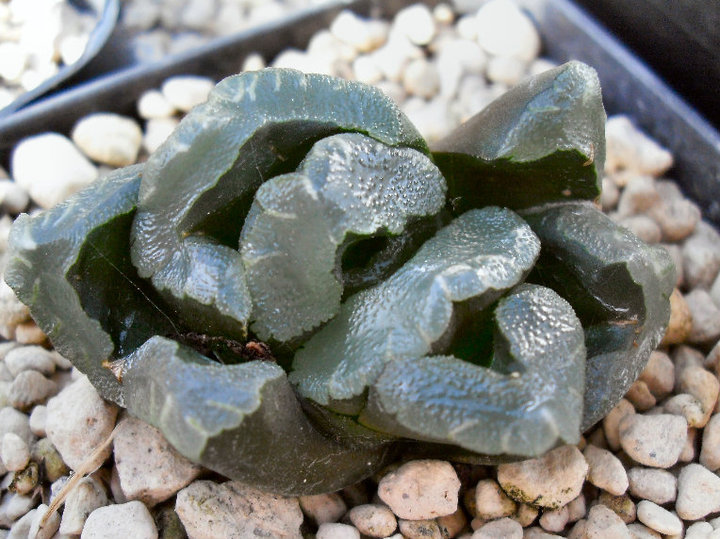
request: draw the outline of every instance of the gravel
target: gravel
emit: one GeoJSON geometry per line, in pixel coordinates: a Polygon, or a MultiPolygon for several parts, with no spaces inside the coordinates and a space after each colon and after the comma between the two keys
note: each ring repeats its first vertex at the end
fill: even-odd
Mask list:
{"type": "MultiPolygon", "coordinates": [[[[720,445],[720,381],[720,236],[668,176],[673,156],[634,126],[626,116],[609,117],[606,129],[608,146],[602,207],[611,217],[649,241],[666,247],[678,266],[678,282],[671,300],[671,323],[663,342],[625,398],[576,446],[559,447],[542,458],[497,466],[472,466],[436,460],[397,462],[370,479],[336,493],[290,498],[277,497],[211,474],[179,457],[157,431],[102,401],[90,384],[56,353],[5,284],[0,284],[0,334],[11,342],[0,344],[0,531],[0,536],[27,537],[36,531],[49,503],[70,475],[117,426],[114,456],[109,449],[98,460],[98,469],[74,488],[61,511],[35,537],[51,537],[53,533],[85,537],[185,537],[169,531],[184,528],[190,538],[262,536],[327,539],[370,537],[401,539],[554,538],[705,538],[720,536],[720,445]]],[[[489,0],[480,10],[456,17],[448,6],[407,8],[392,21],[368,20],[346,11],[312,39],[307,51],[285,51],[272,61],[251,53],[243,63],[248,70],[284,64],[375,83],[393,98],[432,142],[480,110],[523,76],[553,66],[538,56],[541,41],[531,21],[509,0],[489,0]]],[[[11,218],[22,211],[53,206],[115,166],[144,160],[168,135],[184,112],[203,101],[215,80],[181,75],[144,94],[137,103],[138,119],[100,113],[81,119],[70,137],[53,132],[26,139],[15,148],[8,179],[0,172],[0,252],[5,250],[11,218]]],[[[164,54],[274,17],[308,2],[126,0],[123,22],[140,32],[148,55],[164,54]]],[[[6,4],[0,3],[0,33],[4,28],[6,4]]]]}

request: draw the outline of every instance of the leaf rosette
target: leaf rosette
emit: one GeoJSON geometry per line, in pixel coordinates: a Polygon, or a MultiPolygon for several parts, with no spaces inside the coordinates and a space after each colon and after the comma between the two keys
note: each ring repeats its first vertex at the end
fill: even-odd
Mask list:
{"type": "Polygon", "coordinates": [[[598,80],[592,68],[573,61],[523,82],[438,144],[433,152],[395,104],[378,90],[359,83],[275,68],[243,74],[220,81],[206,103],[190,111],[164,145],[143,164],[115,171],[62,204],[39,215],[18,217],[11,234],[12,253],[5,278],[58,349],[89,377],[101,394],[158,428],[182,454],[218,472],[285,495],[331,491],[368,476],[407,447],[476,462],[536,456],[561,443],[572,443],[615,404],[639,373],[667,324],[674,269],[665,252],[645,245],[604,216],[591,203],[598,196],[604,151],[604,113],[598,80]]]}

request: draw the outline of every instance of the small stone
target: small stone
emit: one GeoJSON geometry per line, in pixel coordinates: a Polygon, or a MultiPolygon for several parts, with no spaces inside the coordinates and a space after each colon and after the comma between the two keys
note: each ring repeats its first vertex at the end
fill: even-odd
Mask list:
{"type": "Polygon", "coordinates": [[[679,381],[682,376],[682,372],[687,368],[692,367],[703,367],[705,359],[704,354],[695,348],[687,345],[679,345],[672,350],[672,359],[675,365],[675,391],[679,391],[680,387],[679,381]]]}
{"type": "Polygon", "coordinates": [[[391,32],[405,36],[409,41],[415,45],[422,46],[428,45],[432,40],[436,33],[436,24],[432,14],[429,8],[422,4],[414,4],[399,11],[396,15],[393,21],[391,32]]]}
{"type": "Polygon", "coordinates": [[[16,434],[28,444],[31,444],[34,438],[29,426],[29,417],[25,414],[9,406],[0,409],[0,441],[6,433],[11,432],[16,434]]]}
{"type": "MultiPolygon", "coordinates": [[[[85,376],[84,376],[62,390],[59,394],[48,401],[47,408],[46,430],[48,437],[61,455],[65,463],[74,470],[83,465],[99,445],[107,439],[114,428],[118,407],[103,400],[85,376]]],[[[106,460],[112,449],[110,445],[99,456],[98,464],[106,460]]]]}
{"type": "Polygon", "coordinates": [[[683,530],[683,526],[682,522],[676,515],[654,503],[647,500],[641,500],[637,506],[637,516],[638,520],[652,529],[662,534],[669,535],[675,535],[680,534],[683,530]]]}
{"type": "Polygon", "coordinates": [[[586,539],[632,539],[626,525],[618,515],[610,509],[604,505],[599,504],[594,506],[590,509],[585,527],[585,532],[583,536],[586,539]]]}
{"type": "Polygon", "coordinates": [[[0,325],[2,336],[8,339],[14,339],[17,326],[29,318],[29,311],[28,307],[18,300],[14,292],[7,284],[4,279],[0,279],[0,325]]]}
{"type": "Polygon", "coordinates": [[[40,482],[40,472],[39,465],[35,462],[30,461],[26,467],[18,471],[12,476],[12,479],[7,489],[13,492],[24,495],[29,493],[35,490],[40,482]]]}
{"type": "Polygon", "coordinates": [[[205,102],[210,92],[216,84],[209,78],[204,77],[185,75],[187,76],[177,76],[167,79],[162,86],[162,93],[169,103],[182,112],[188,112],[195,106],[205,102]]]}
{"type": "Polygon", "coordinates": [[[688,428],[687,435],[687,440],[678,460],[678,462],[683,463],[688,463],[694,461],[696,453],[695,448],[696,444],[695,442],[697,437],[698,429],[694,428],[688,428]]]}
{"type": "Polygon", "coordinates": [[[390,37],[385,45],[376,50],[372,53],[372,57],[375,63],[389,81],[400,81],[402,77],[405,67],[412,59],[424,58],[424,52],[418,47],[409,42],[404,36],[396,35],[390,37]]]}
{"type": "Polygon", "coordinates": [[[596,447],[588,444],[583,453],[589,467],[588,480],[595,486],[617,496],[624,494],[628,487],[628,481],[627,474],[620,460],[609,451],[596,447]]]}
{"type": "Polygon", "coordinates": [[[705,290],[697,287],[685,296],[692,320],[692,328],[688,337],[688,342],[699,344],[714,342],[720,337],[720,309],[713,301],[709,293],[705,290]]]}
{"type": "Polygon", "coordinates": [[[160,91],[156,90],[148,90],[141,95],[137,103],[138,113],[141,118],[146,119],[170,118],[175,114],[176,110],[174,106],[170,103],[160,91]]]}
{"type": "Polygon", "coordinates": [[[122,490],[127,500],[139,500],[149,507],[166,500],[188,484],[200,474],[201,467],[191,462],[177,452],[157,429],[138,419],[125,414],[117,425],[113,442],[115,462],[122,490]]]}
{"type": "Polygon", "coordinates": [[[492,479],[486,479],[478,482],[475,491],[476,516],[483,519],[490,520],[509,516],[516,512],[517,506],[515,502],[507,496],[498,483],[492,479]]]}
{"type": "Polygon", "coordinates": [[[706,420],[700,401],[693,396],[685,393],[681,393],[673,396],[664,403],[663,407],[663,411],[667,413],[684,417],[687,422],[689,427],[697,427],[705,424],[706,420]]]}
{"type": "Polygon", "coordinates": [[[108,500],[106,492],[100,483],[95,479],[91,477],[85,477],[75,486],[66,499],[59,529],[60,533],[70,535],[80,534],[89,515],[96,509],[108,505],[108,500]]]}
{"type": "Polygon", "coordinates": [[[18,343],[22,344],[35,345],[45,343],[47,339],[47,337],[34,321],[29,321],[18,324],[15,329],[15,339],[18,343]]]}
{"type": "Polygon", "coordinates": [[[29,203],[29,196],[27,192],[15,182],[8,179],[0,179],[0,203],[5,211],[15,215],[25,211],[29,203]]]}
{"type": "Polygon", "coordinates": [[[715,474],[700,464],[691,463],[682,468],[678,477],[678,490],[675,508],[679,517],[685,520],[697,520],[709,514],[720,511],[720,478],[715,474]]]}
{"type": "Polygon", "coordinates": [[[418,97],[411,97],[403,104],[403,111],[410,119],[426,140],[430,142],[438,140],[449,130],[449,124],[452,120],[452,115],[449,109],[449,105],[446,99],[442,97],[437,97],[428,102],[418,97]]]}
{"type": "Polygon", "coordinates": [[[382,478],[378,486],[378,494],[381,500],[388,505],[395,515],[403,519],[414,520],[430,519],[439,516],[451,514],[457,509],[460,482],[454,469],[448,462],[437,460],[416,460],[404,464],[395,471],[388,474],[382,478]]]}
{"type": "Polygon", "coordinates": [[[561,532],[567,524],[569,520],[569,512],[567,505],[560,508],[552,510],[544,510],[539,522],[541,527],[547,531],[556,532],[561,532]]]}
{"type": "Polygon", "coordinates": [[[671,311],[669,323],[661,344],[666,345],[679,344],[686,341],[691,333],[693,325],[692,316],[688,304],[682,294],[676,287],[670,297],[670,307],[671,311]]]}
{"type": "Polygon", "coordinates": [[[628,530],[632,538],[633,539],[662,539],[661,535],[653,530],[640,523],[635,522],[627,525],[628,530]]]}
{"type": "Polygon", "coordinates": [[[619,427],[620,422],[629,414],[635,414],[635,410],[632,404],[627,399],[621,399],[615,407],[607,414],[602,423],[606,439],[611,449],[617,451],[621,446],[620,442],[619,427]]]}
{"type": "Polygon", "coordinates": [[[4,465],[7,470],[15,472],[23,470],[27,465],[30,459],[30,451],[26,442],[15,433],[9,432],[2,437],[0,444],[0,454],[4,465]]]}
{"type": "Polygon", "coordinates": [[[618,203],[620,195],[620,191],[615,183],[611,178],[606,176],[602,180],[602,188],[600,198],[601,207],[604,212],[609,212],[615,209],[618,203]]]}
{"type": "Polygon", "coordinates": [[[10,388],[9,397],[10,404],[14,407],[20,410],[29,410],[33,405],[43,403],[50,397],[56,394],[58,390],[57,385],[51,380],[49,380],[38,371],[30,370],[26,370],[17,375],[10,388]]]}
{"type": "Polygon", "coordinates": [[[705,415],[701,423],[689,426],[700,428],[704,427],[711,415],[720,394],[720,383],[715,375],[701,367],[690,367],[683,370],[679,373],[677,384],[680,391],[690,394],[697,398],[705,415]]]}
{"type": "Polygon", "coordinates": [[[130,118],[110,113],[95,113],[81,119],[75,126],[72,132],[72,140],[83,153],[95,161],[115,167],[121,167],[130,165],[136,162],[142,139],[142,132],[136,121],[130,118]]]}
{"type": "Polygon", "coordinates": [[[316,539],[360,539],[360,532],[352,526],[339,523],[321,523],[316,534],[316,539]]]}
{"type": "Polygon", "coordinates": [[[395,516],[390,509],[386,506],[378,504],[364,504],[353,507],[349,512],[348,516],[353,525],[363,534],[372,537],[386,537],[391,535],[397,528],[397,522],[395,516]]]}
{"type": "Polygon", "coordinates": [[[42,438],[32,445],[31,454],[31,460],[37,463],[43,467],[43,477],[49,481],[55,481],[68,474],[69,470],[57,450],[47,438],[42,438]]]}
{"type": "Polygon", "coordinates": [[[46,436],[45,426],[47,415],[47,408],[43,405],[38,405],[33,408],[29,418],[29,427],[33,434],[41,438],[46,436]]]}
{"type": "Polygon", "coordinates": [[[654,407],[657,402],[655,397],[649,389],[645,381],[638,379],[631,386],[625,396],[633,405],[635,409],[641,412],[646,411],[654,407]]]}
{"type": "Polygon", "coordinates": [[[515,521],[509,518],[503,518],[486,523],[473,533],[472,539],[523,539],[523,529],[521,525],[515,521]]]}
{"type": "Polygon", "coordinates": [[[606,123],[606,154],[605,171],[611,173],[621,170],[630,170],[651,176],[659,176],[669,169],[673,163],[672,155],[634,126],[627,116],[618,115],[609,117],[606,123]]]}
{"type": "Polygon", "coordinates": [[[581,519],[586,515],[587,511],[587,506],[584,494],[580,494],[580,495],[569,502],[566,506],[568,509],[568,518],[569,522],[575,522],[581,519]]]}
{"type": "Polygon", "coordinates": [[[54,513],[46,519],[45,516],[49,508],[46,504],[40,504],[35,510],[28,534],[28,538],[39,539],[49,539],[54,538],[60,524],[60,515],[56,512],[54,513]]]}
{"type": "Polygon", "coordinates": [[[353,47],[357,52],[368,52],[376,49],[384,44],[387,40],[389,29],[389,25],[383,21],[371,20],[365,19],[348,10],[343,10],[332,22],[329,29],[331,34],[338,40],[353,47]]]}
{"type": "Polygon", "coordinates": [[[55,371],[56,367],[54,357],[56,353],[47,350],[39,346],[20,346],[9,351],[5,358],[5,363],[14,378],[21,372],[29,370],[34,370],[46,375],[52,375],[55,371]]]}
{"type": "Polygon", "coordinates": [[[476,38],[481,47],[493,55],[503,55],[516,57],[526,63],[533,61],[538,55],[540,48],[540,37],[531,19],[513,2],[506,0],[493,0],[484,3],[475,16],[474,21],[476,38]]]}
{"type": "Polygon", "coordinates": [[[720,469],[720,414],[714,414],[704,428],[702,439],[702,445],[699,460],[702,465],[714,472],[720,469]]]}
{"type": "Polygon", "coordinates": [[[439,526],[435,520],[411,520],[399,519],[398,524],[399,530],[404,538],[411,539],[442,539],[442,535],[439,526]]]}
{"type": "Polygon", "coordinates": [[[493,57],[488,61],[486,69],[486,76],[491,82],[503,84],[509,86],[513,86],[519,82],[525,75],[525,65],[521,59],[511,56],[502,55],[493,57]]]}
{"type": "Polygon", "coordinates": [[[434,65],[423,58],[412,60],[403,71],[403,85],[405,90],[408,94],[415,95],[424,98],[431,98],[438,92],[440,83],[438,72],[434,65]]]}
{"type": "Polygon", "coordinates": [[[8,539],[23,539],[29,536],[31,526],[35,516],[36,511],[34,509],[24,515],[11,526],[9,534],[7,536],[8,539]]]}
{"type": "Polygon", "coordinates": [[[82,533],[82,539],[123,539],[127,538],[140,539],[158,539],[158,532],[153,517],[145,506],[139,501],[133,501],[122,504],[109,505],[95,509],[87,518],[82,533]]]}
{"type": "Polygon", "coordinates": [[[632,178],[627,184],[620,197],[618,204],[618,214],[623,217],[644,213],[652,207],[660,203],[660,196],[656,188],[655,181],[652,177],[639,175],[632,178]]]}
{"type": "Polygon", "coordinates": [[[662,238],[661,230],[658,224],[652,219],[646,215],[633,215],[621,219],[619,222],[620,225],[629,230],[639,238],[646,243],[652,245],[659,243],[662,238]]]}
{"type": "Polygon", "coordinates": [[[0,505],[0,524],[4,527],[9,527],[18,519],[30,511],[38,502],[35,496],[28,496],[7,492],[2,498],[0,505]]]}
{"type": "Polygon", "coordinates": [[[524,527],[530,526],[535,520],[538,516],[539,512],[538,508],[532,505],[522,503],[524,504],[518,504],[518,508],[515,515],[511,517],[519,523],[524,527]]]}
{"type": "Polygon", "coordinates": [[[666,201],[650,209],[649,214],[652,219],[659,225],[661,232],[663,241],[670,242],[680,242],[692,234],[701,218],[701,212],[697,205],[693,202],[684,198],[666,201]]]}
{"type": "Polygon", "coordinates": [[[562,536],[546,532],[546,531],[538,527],[533,527],[531,528],[527,528],[524,530],[523,539],[562,539],[562,536]]]}
{"type": "Polygon", "coordinates": [[[174,118],[157,118],[149,120],[146,125],[146,130],[143,139],[143,146],[148,153],[153,153],[163,144],[175,129],[180,122],[174,118]]]}
{"type": "Polygon", "coordinates": [[[567,445],[552,450],[542,457],[518,462],[502,464],[498,466],[498,481],[507,494],[515,500],[553,509],[564,505],[579,495],[588,471],[588,465],[580,451],[575,446],[567,445]]]}
{"type": "Polygon", "coordinates": [[[636,517],[636,508],[635,504],[628,494],[624,494],[619,496],[615,496],[602,490],[597,500],[599,503],[604,505],[610,509],[621,518],[622,522],[629,523],[635,521],[636,517]]]}
{"type": "Polygon", "coordinates": [[[440,530],[443,539],[456,537],[468,524],[468,520],[462,508],[460,506],[453,514],[437,517],[435,520],[440,530]]]}
{"type": "Polygon", "coordinates": [[[682,247],[683,267],[683,272],[687,286],[692,289],[697,287],[710,288],[720,271],[720,234],[709,224],[701,220],[697,225],[694,233],[686,239],[682,247]]]}
{"type": "Polygon", "coordinates": [[[372,56],[368,55],[360,55],[353,61],[352,68],[355,80],[368,84],[374,84],[381,81],[383,77],[383,73],[382,72],[375,62],[372,56]]]}
{"type": "Polygon", "coordinates": [[[687,439],[687,422],[684,417],[666,414],[648,415],[630,414],[623,418],[619,425],[620,442],[622,447],[629,457],[639,463],[649,466],[664,468],[668,468],[677,462],[687,439]]]}
{"type": "Polygon", "coordinates": [[[241,72],[254,71],[258,71],[265,68],[267,65],[262,55],[258,53],[250,53],[244,60],[241,68],[241,72]]]}
{"type": "Polygon", "coordinates": [[[210,481],[198,480],[183,489],[177,495],[176,510],[189,536],[195,539],[214,539],[220,537],[245,537],[264,536],[276,539],[303,539],[299,529],[303,521],[303,515],[296,498],[287,498],[266,493],[237,481],[230,481],[220,484],[210,481]]]}
{"type": "Polygon", "coordinates": [[[50,208],[91,183],[98,177],[98,171],[68,138],[56,133],[46,133],[24,139],[16,145],[12,157],[12,174],[16,183],[27,192],[36,203],[43,208],[50,208]]]}
{"type": "Polygon", "coordinates": [[[300,507],[305,515],[310,518],[317,524],[330,523],[336,522],[347,512],[347,506],[341,496],[336,493],[301,496],[299,498],[300,507]]]}
{"type": "Polygon", "coordinates": [[[636,467],[628,470],[629,488],[631,493],[636,497],[646,499],[660,505],[674,501],[676,497],[677,483],[675,476],[666,470],[636,467]]]}
{"type": "Polygon", "coordinates": [[[468,74],[482,75],[485,71],[487,61],[486,54],[474,41],[463,39],[444,39],[442,45],[436,54],[435,64],[440,80],[440,94],[448,99],[453,97],[457,94],[462,78],[468,74]]]}

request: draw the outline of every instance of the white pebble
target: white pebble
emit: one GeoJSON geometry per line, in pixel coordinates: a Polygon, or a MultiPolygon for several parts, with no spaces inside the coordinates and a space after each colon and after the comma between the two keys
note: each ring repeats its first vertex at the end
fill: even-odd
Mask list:
{"type": "Polygon", "coordinates": [[[23,212],[27,207],[29,203],[29,196],[27,192],[15,182],[8,179],[0,179],[0,203],[5,210],[6,211],[13,214],[17,214],[23,212]]]}
{"type": "Polygon", "coordinates": [[[456,39],[447,39],[443,40],[439,49],[436,54],[435,64],[440,78],[440,94],[447,98],[451,98],[457,94],[463,76],[470,74],[480,75],[484,73],[487,62],[487,57],[484,51],[473,41],[460,38],[456,39]]]}
{"type": "Polygon", "coordinates": [[[673,163],[672,155],[634,126],[628,117],[621,115],[609,117],[606,124],[606,153],[605,170],[610,173],[620,170],[629,170],[652,176],[659,176],[669,169],[673,163]]]}
{"type": "Polygon", "coordinates": [[[214,81],[205,77],[185,75],[187,76],[177,76],[167,79],[162,86],[162,92],[165,97],[174,107],[183,112],[187,112],[197,105],[206,101],[209,94],[215,85],[214,81]]]}
{"type": "Polygon", "coordinates": [[[592,484],[616,496],[624,494],[628,487],[628,477],[622,462],[610,451],[589,444],[584,450],[583,454],[589,466],[588,479],[592,484]]]}
{"type": "Polygon", "coordinates": [[[148,153],[152,153],[158,149],[167,139],[177,126],[179,122],[176,118],[155,118],[147,121],[145,134],[143,138],[143,146],[148,153]]]}
{"type": "Polygon", "coordinates": [[[363,504],[354,507],[349,511],[348,516],[353,525],[363,534],[373,537],[386,537],[392,534],[397,528],[397,522],[395,516],[387,506],[379,504],[363,504]]]}
{"type": "Polygon", "coordinates": [[[567,505],[551,510],[545,510],[539,520],[540,526],[545,530],[553,532],[559,532],[563,530],[569,521],[569,511],[567,505]]]}
{"type": "Polygon", "coordinates": [[[713,472],[720,469],[720,414],[714,414],[704,428],[702,439],[702,446],[699,459],[700,463],[713,472]]]}
{"type": "Polygon", "coordinates": [[[637,506],[637,518],[648,527],[666,535],[675,535],[680,534],[683,530],[683,526],[682,522],[676,515],[654,503],[647,500],[641,500],[637,506]]]}
{"type": "Polygon", "coordinates": [[[328,494],[308,495],[299,497],[300,506],[304,514],[310,518],[317,524],[337,522],[347,511],[347,507],[344,501],[340,495],[336,493],[326,493],[328,494]]]}
{"type": "Polygon", "coordinates": [[[258,53],[250,53],[244,60],[241,67],[241,72],[254,71],[258,71],[265,68],[267,64],[266,63],[262,55],[258,53]]]}
{"type": "Polygon", "coordinates": [[[685,520],[696,520],[704,517],[709,514],[720,511],[720,477],[699,464],[692,463],[682,468],[678,477],[678,490],[675,508],[679,517],[685,520]]]}
{"type": "Polygon", "coordinates": [[[2,437],[0,448],[0,454],[4,465],[7,470],[16,472],[24,469],[29,462],[30,456],[30,452],[27,443],[15,433],[9,432],[2,437]]]}
{"type": "MultiPolygon", "coordinates": [[[[629,531],[632,539],[662,539],[662,536],[657,532],[638,522],[634,522],[626,525],[629,531]]],[[[684,539],[688,539],[687,537],[684,539]]]]}
{"type": "Polygon", "coordinates": [[[156,90],[149,90],[142,94],[138,100],[137,106],[140,117],[144,119],[163,118],[168,118],[173,116],[176,111],[175,107],[170,103],[160,91],[156,90]]]}
{"type": "Polygon", "coordinates": [[[702,344],[716,342],[720,336],[720,310],[713,300],[709,293],[705,289],[697,288],[686,295],[685,299],[692,318],[692,324],[690,333],[688,337],[688,342],[702,344]]]}
{"type": "Polygon", "coordinates": [[[132,501],[122,504],[109,505],[95,509],[87,518],[82,533],[82,539],[157,539],[158,532],[152,516],[146,507],[140,501],[132,501]]]}
{"type": "Polygon", "coordinates": [[[397,35],[389,38],[387,43],[372,53],[372,57],[375,63],[387,79],[396,82],[401,80],[405,67],[411,60],[415,59],[424,58],[425,55],[421,49],[409,42],[408,38],[397,35]]]}
{"type": "Polygon", "coordinates": [[[713,531],[712,525],[707,522],[703,521],[699,521],[692,524],[687,528],[685,535],[685,539],[709,539],[713,531]]]}
{"type": "Polygon", "coordinates": [[[382,72],[371,55],[360,55],[352,62],[352,68],[355,80],[368,84],[374,84],[382,80],[383,76],[382,72]]]}
{"type": "Polygon", "coordinates": [[[448,462],[437,460],[416,460],[404,464],[395,471],[388,474],[382,478],[378,486],[378,494],[381,500],[386,503],[397,516],[403,519],[421,520],[451,514],[457,510],[460,482],[454,469],[448,462]]]}
{"type": "Polygon", "coordinates": [[[47,415],[47,407],[43,405],[36,405],[30,414],[29,423],[30,428],[33,434],[39,437],[46,437],[46,432],[45,427],[47,415]]]}
{"type": "Polygon", "coordinates": [[[478,43],[489,53],[493,55],[514,56],[526,63],[533,61],[538,55],[540,48],[540,37],[531,19],[519,9],[516,3],[509,0],[490,0],[482,5],[475,16],[476,35],[478,43]]]}
{"type": "Polygon", "coordinates": [[[504,84],[508,86],[513,86],[519,82],[523,77],[525,73],[524,64],[518,58],[511,56],[494,56],[488,62],[486,68],[486,74],[488,79],[492,82],[504,84]]]}
{"type": "Polygon", "coordinates": [[[472,535],[472,539],[523,539],[523,529],[521,525],[515,521],[509,518],[504,518],[495,520],[483,525],[472,535]]]}
{"type": "Polygon", "coordinates": [[[30,511],[38,502],[34,496],[30,495],[22,495],[9,492],[4,495],[0,504],[0,524],[4,527],[10,527],[12,523],[30,511]]]}
{"type": "Polygon", "coordinates": [[[358,52],[368,52],[376,49],[384,44],[387,39],[388,33],[388,24],[383,21],[376,21],[365,19],[348,10],[343,10],[332,22],[329,29],[331,34],[340,41],[351,46],[358,52]]]}
{"type": "Polygon", "coordinates": [[[56,353],[47,350],[39,346],[21,346],[13,349],[8,352],[5,358],[5,363],[13,377],[26,370],[34,370],[46,375],[52,375],[55,371],[55,364],[54,357],[56,353]]]}
{"type": "Polygon", "coordinates": [[[619,425],[620,444],[625,451],[636,462],[649,466],[661,468],[668,468],[677,462],[687,439],[687,422],[684,417],[666,414],[649,415],[629,414],[622,419],[619,425]]]}
{"type": "Polygon", "coordinates": [[[27,64],[28,56],[25,50],[17,43],[10,41],[0,43],[0,79],[10,82],[19,82],[27,64]]]}
{"type": "Polygon", "coordinates": [[[30,197],[41,207],[49,208],[66,199],[72,194],[93,182],[98,177],[98,171],[68,138],[56,133],[46,133],[24,139],[16,146],[12,155],[11,169],[13,178],[18,185],[29,193],[30,197]]]}
{"type": "Polygon", "coordinates": [[[108,505],[108,499],[107,494],[101,483],[92,477],[85,477],[75,486],[66,499],[59,529],[60,533],[70,535],[80,534],[89,515],[98,508],[108,505]]]}
{"type": "Polygon", "coordinates": [[[627,471],[630,493],[634,496],[649,500],[660,505],[674,501],[676,497],[677,485],[676,477],[671,473],[663,469],[659,469],[635,467],[627,471]]]}
{"type": "Polygon", "coordinates": [[[491,520],[512,515],[516,510],[517,506],[515,502],[507,496],[498,483],[492,479],[485,479],[478,482],[475,488],[475,503],[476,509],[475,516],[482,519],[491,520]]]}
{"type": "Polygon", "coordinates": [[[29,417],[25,414],[9,406],[0,409],[0,439],[8,432],[15,433],[29,445],[33,442],[34,438],[29,425],[29,417]]]}
{"type": "Polygon", "coordinates": [[[428,99],[434,96],[438,92],[440,81],[437,70],[433,64],[424,59],[416,59],[409,63],[403,72],[403,83],[406,93],[428,99]]]}
{"type": "Polygon", "coordinates": [[[632,539],[625,523],[617,514],[603,504],[599,504],[592,507],[588,514],[585,526],[585,532],[584,539],[632,539]]]}
{"type": "Polygon", "coordinates": [[[7,339],[14,339],[17,326],[29,318],[29,308],[19,300],[12,289],[7,284],[4,279],[0,279],[0,334],[7,339]]]}
{"type": "Polygon", "coordinates": [[[359,531],[354,527],[349,525],[338,523],[324,523],[319,526],[316,536],[316,539],[360,539],[361,536],[359,531]]]}
{"type": "Polygon", "coordinates": [[[400,34],[408,38],[411,43],[421,46],[428,45],[432,40],[436,33],[436,24],[432,14],[428,7],[423,4],[414,4],[399,11],[395,17],[392,26],[391,32],[400,34]]]}
{"type": "Polygon", "coordinates": [[[32,519],[28,535],[28,538],[37,539],[48,539],[55,538],[60,524],[60,515],[56,512],[46,518],[45,517],[49,509],[48,505],[42,503],[34,511],[33,519],[32,519]],[[40,527],[42,522],[42,528],[40,527]]]}
{"type": "Polygon", "coordinates": [[[56,394],[58,390],[57,384],[53,381],[48,379],[39,372],[32,370],[27,370],[18,374],[11,384],[9,395],[9,400],[12,406],[20,410],[27,410],[33,405],[43,403],[50,397],[56,394]]]}
{"type": "Polygon", "coordinates": [[[135,120],[115,114],[107,113],[97,113],[82,118],[75,126],[72,133],[72,140],[87,156],[97,162],[115,167],[121,167],[130,165],[136,162],[142,139],[142,132],[135,120]]]}

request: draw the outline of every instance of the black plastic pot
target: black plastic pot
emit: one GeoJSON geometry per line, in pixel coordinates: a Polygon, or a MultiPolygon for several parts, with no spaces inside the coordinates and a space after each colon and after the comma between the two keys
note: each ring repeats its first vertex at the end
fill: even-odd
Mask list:
{"type": "MultiPolygon", "coordinates": [[[[572,59],[582,60],[596,68],[601,79],[606,107],[610,114],[625,113],[640,127],[675,154],[675,165],[671,173],[687,194],[702,207],[705,217],[720,225],[720,134],[625,47],[569,0],[518,0],[535,20],[544,39],[546,56],[560,62],[572,59]]],[[[401,8],[414,2],[410,0],[377,1],[367,0],[343,0],[294,14],[284,19],[215,41],[197,49],[170,57],[160,63],[133,65],[82,84],[32,104],[0,120],[0,159],[7,165],[12,146],[24,137],[46,131],[68,132],[79,118],[95,111],[111,111],[131,115],[135,115],[135,101],[145,90],[158,87],[170,75],[193,73],[220,79],[238,71],[245,56],[258,51],[268,60],[287,47],[303,48],[315,32],[327,26],[341,9],[351,9],[362,14],[378,13],[390,16],[401,8]]]]}

